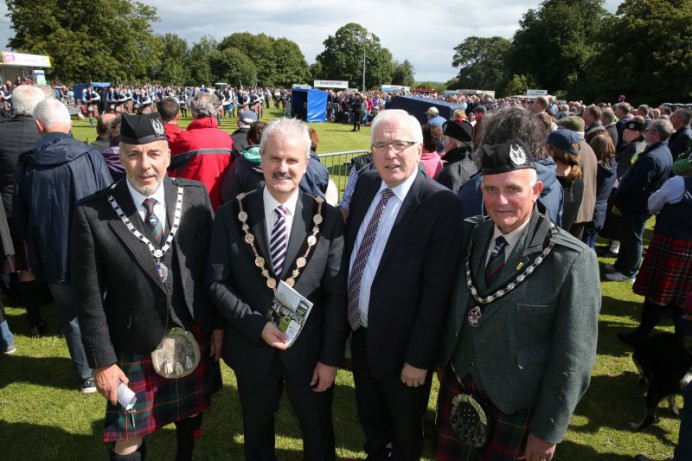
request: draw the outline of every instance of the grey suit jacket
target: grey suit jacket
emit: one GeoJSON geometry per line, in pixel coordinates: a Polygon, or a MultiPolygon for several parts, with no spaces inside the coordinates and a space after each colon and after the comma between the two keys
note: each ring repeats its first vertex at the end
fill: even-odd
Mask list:
{"type": "Polygon", "coordinates": [[[476,304],[468,289],[463,263],[469,240],[473,241],[470,264],[473,282],[481,296],[485,297],[506,285],[541,254],[547,233],[547,218],[540,219],[535,209],[531,221],[501,271],[499,278],[492,287],[486,287],[484,273],[486,253],[492,237],[494,222],[478,217],[465,220],[460,272],[442,344],[441,365],[446,366],[457,353],[455,362],[466,365],[472,376],[483,385],[494,405],[505,413],[531,409],[530,429],[533,434],[545,441],[557,443],[563,438],[575,407],[587,388],[595,359],[598,327],[598,314],[601,302],[598,266],[595,253],[579,241],[561,229],[552,238],[556,245],[545,260],[527,280],[507,295],[485,306],[479,327],[470,327],[466,313],[476,304]]]}
{"type": "MultiPolygon", "coordinates": [[[[146,245],[134,237],[116,214],[106,198],[112,194],[125,214],[140,232],[146,232],[123,178],[112,186],[80,201],[75,210],[71,234],[71,272],[83,342],[89,363],[92,368],[107,366],[115,363],[120,352],[146,354],[154,350],[169,327],[169,296],[155,268],[155,262],[146,245]]],[[[177,277],[183,288],[184,303],[196,324],[208,332],[215,323],[210,302],[204,288],[206,261],[213,214],[206,189],[200,182],[183,179],[170,180],[167,176],[164,180],[167,220],[172,223],[177,198],[176,185],[184,190],[182,218],[171,249],[174,260],[169,277],[177,277]]]]}

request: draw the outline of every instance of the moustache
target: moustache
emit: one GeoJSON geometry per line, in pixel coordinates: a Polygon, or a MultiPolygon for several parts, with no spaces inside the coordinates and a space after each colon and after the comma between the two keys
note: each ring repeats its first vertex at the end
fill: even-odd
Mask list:
{"type": "Polygon", "coordinates": [[[274,179],[292,179],[295,177],[290,173],[288,172],[284,173],[278,172],[276,172],[272,175],[274,179]]]}

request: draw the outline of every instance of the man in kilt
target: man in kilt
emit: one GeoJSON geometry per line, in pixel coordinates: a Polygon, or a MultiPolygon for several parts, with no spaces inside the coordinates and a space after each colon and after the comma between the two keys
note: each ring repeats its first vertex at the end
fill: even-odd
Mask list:
{"type": "Polygon", "coordinates": [[[553,459],[556,446],[563,438],[575,407],[587,388],[595,358],[600,292],[597,261],[594,252],[565,231],[553,225],[535,206],[543,186],[536,176],[534,155],[527,143],[519,139],[494,140],[492,146],[481,142],[482,194],[489,217],[476,216],[466,220],[463,226],[461,267],[440,352],[441,377],[434,447],[438,460],[511,460],[544,461],[553,459]]]}
{"type": "Polygon", "coordinates": [[[128,175],[108,188],[82,200],[75,210],[71,237],[72,267],[82,338],[90,366],[94,368],[97,389],[107,400],[104,441],[113,443],[110,455],[111,460],[143,460],[146,452],[142,439],[164,425],[175,423],[177,430],[177,460],[189,460],[200,431],[202,412],[210,405],[211,395],[220,385],[218,361],[222,336],[222,330],[213,330],[216,321],[204,287],[206,258],[213,215],[208,195],[202,183],[183,179],[170,179],[164,175],[171,160],[162,121],[158,113],[139,116],[123,114],[121,133],[120,159],[128,175]],[[158,366],[152,352],[171,338],[174,332],[185,330],[184,359],[176,352],[170,354],[170,368],[158,366]],[[137,400],[133,408],[125,409],[117,398],[119,381],[133,391],[137,400]]]}

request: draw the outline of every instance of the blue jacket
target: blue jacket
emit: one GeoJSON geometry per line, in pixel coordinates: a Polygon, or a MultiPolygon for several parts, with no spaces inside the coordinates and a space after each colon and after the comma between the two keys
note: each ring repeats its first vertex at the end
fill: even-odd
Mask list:
{"type": "Polygon", "coordinates": [[[667,142],[659,142],[648,147],[640,154],[634,164],[630,167],[622,178],[613,199],[615,204],[622,212],[630,215],[649,216],[648,205],[648,199],[651,194],[660,188],[668,178],[672,169],[673,159],[670,151],[667,142]]]}
{"type": "MultiPolygon", "coordinates": [[[[562,209],[564,198],[564,192],[561,185],[557,180],[556,171],[556,164],[549,156],[547,158],[536,162],[536,168],[538,180],[542,182],[544,186],[539,201],[551,221],[558,226],[562,226],[562,209]]],[[[486,214],[483,204],[481,187],[482,173],[479,171],[470,178],[458,191],[458,196],[463,204],[463,218],[466,219],[473,216],[482,215],[486,214]]]]}
{"type": "Polygon", "coordinates": [[[597,231],[601,229],[605,222],[607,211],[608,200],[617,179],[617,163],[615,159],[611,159],[609,168],[604,167],[602,164],[599,164],[597,169],[596,190],[596,200],[593,218],[593,226],[597,231]]]}
{"type": "Polygon", "coordinates": [[[74,206],[78,200],[107,187],[113,182],[105,161],[100,153],[81,141],[75,140],[71,135],[60,133],[49,133],[40,138],[30,149],[19,156],[16,173],[12,215],[15,225],[28,243],[29,251],[29,260],[32,271],[40,279],[49,283],[63,283],[69,281],[68,244],[74,206]]]}

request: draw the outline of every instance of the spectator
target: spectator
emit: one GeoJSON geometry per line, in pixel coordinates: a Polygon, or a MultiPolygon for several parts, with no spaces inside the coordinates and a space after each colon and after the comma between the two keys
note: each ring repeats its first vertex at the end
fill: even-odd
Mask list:
{"type": "Polygon", "coordinates": [[[445,153],[443,157],[444,166],[436,179],[439,183],[447,187],[456,194],[459,190],[478,170],[472,158],[473,152],[472,135],[473,137],[473,127],[468,121],[464,120],[462,122],[452,121],[445,122],[443,126],[445,153]]]}
{"type": "Polygon", "coordinates": [[[657,120],[652,122],[645,132],[647,147],[640,155],[622,179],[614,197],[614,205],[621,214],[620,233],[620,249],[617,259],[613,265],[606,265],[606,279],[610,281],[633,281],[641,260],[642,252],[642,240],[645,224],[650,215],[647,203],[649,196],[661,187],[670,174],[672,167],[672,156],[666,142],[674,130],[670,122],[666,120],[657,120]]]}
{"type": "Polygon", "coordinates": [[[601,116],[601,122],[604,128],[608,133],[614,146],[618,146],[619,137],[615,122],[615,115],[612,109],[607,108],[602,111],[601,116]]]}
{"type": "Polygon", "coordinates": [[[251,146],[247,139],[248,131],[253,123],[257,122],[257,117],[255,113],[251,111],[245,111],[240,113],[237,122],[238,129],[234,131],[231,135],[233,142],[233,162],[237,159],[242,151],[251,146]]]}
{"type": "Polygon", "coordinates": [[[263,175],[261,167],[260,144],[262,134],[266,125],[265,123],[256,121],[250,125],[246,135],[246,142],[248,145],[241,153],[239,157],[232,163],[223,181],[222,192],[222,198],[224,203],[235,199],[240,193],[253,191],[263,184],[263,175]]]}
{"type": "Polygon", "coordinates": [[[569,230],[573,223],[576,217],[583,197],[584,189],[584,182],[578,160],[580,153],[579,142],[579,138],[577,134],[569,130],[563,129],[559,129],[549,134],[546,140],[546,149],[557,165],[556,173],[557,178],[564,190],[564,197],[562,219],[563,229],[569,230]]]}
{"type": "Polygon", "coordinates": [[[423,140],[423,152],[419,161],[425,166],[426,173],[430,179],[436,179],[443,167],[441,158],[437,151],[438,147],[442,142],[443,137],[441,128],[437,126],[428,124],[422,126],[423,140]]]}
{"type": "MultiPolygon", "coordinates": [[[[593,220],[585,226],[583,240],[590,248],[595,249],[595,243],[598,233],[603,226],[606,218],[608,200],[611,194],[616,181],[617,164],[615,160],[615,148],[610,133],[606,131],[600,130],[600,133],[592,137],[589,143],[596,155],[598,161],[596,186],[597,188],[596,199],[593,220]]],[[[590,133],[597,133],[595,130],[590,133]]]]}
{"type": "Polygon", "coordinates": [[[96,126],[97,138],[90,146],[95,150],[102,152],[108,148],[110,144],[108,137],[109,127],[110,122],[116,117],[113,113],[106,113],[108,114],[103,114],[98,117],[96,126]]]}
{"type": "Polygon", "coordinates": [[[687,153],[692,142],[692,129],[689,124],[692,120],[692,110],[682,108],[675,111],[670,117],[670,121],[675,131],[671,136],[669,140],[669,147],[674,160],[677,160],[680,155],[687,153]]]}
{"type": "Polygon", "coordinates": [[[178,123],[180,116],[180,105],[176,99],[172,97],[166,97],[156,103],[157,110],[161,116],[166,137],[166,138],[170,146],[183,131],[179,126],[178,123]]]}
{"type": "Polygon", "coordinates": [[[111,120],[108,126],[108,138],[110,143],[109,147],[102,152],[102,154],[108,166],[108,167],[114,182],[125,176],[125,170],[121,162],[119,154],[120,152],[120,132],[122,120],[122,116],[118,115],[111,120]]]}
{"type": "MultiPolygon", "coordinates": [[[[207,189],[214,211],[222,202],[221,191],[223,178],[230,165],[233,142],[226,132],[220,130],[215,117],[220,104],[218,98],[211,93],[201,92],[190,100],[190,105],[193,121],[187,126],[170,145],[172,157],[168,172],[169,176],[197,180],[203,183],[207,189]]],[[[151,123],[159,123],[156,119],[151,123]]]]}

